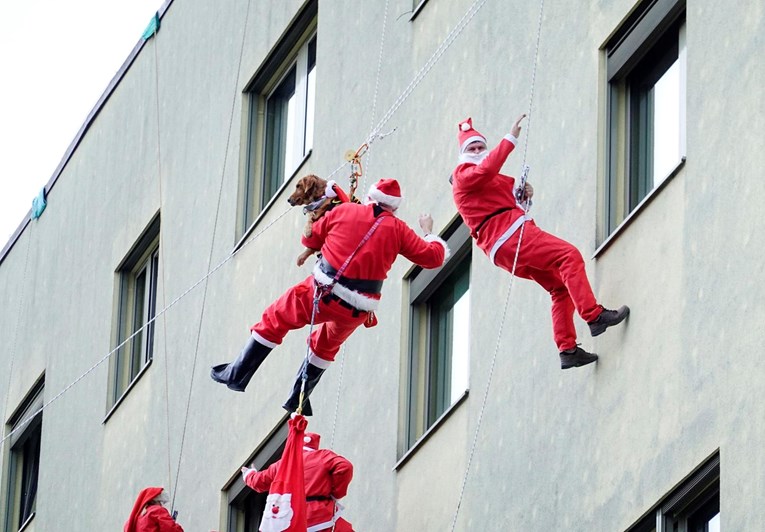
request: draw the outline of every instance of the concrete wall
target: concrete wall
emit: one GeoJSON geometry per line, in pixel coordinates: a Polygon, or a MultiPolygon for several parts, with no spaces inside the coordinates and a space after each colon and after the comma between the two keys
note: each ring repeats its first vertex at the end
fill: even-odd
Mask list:
{"type": "MultiPolygon", "coordinates": [[[[515,283],[487,405],[457,525],[457,530],[625,530],[716,449],[720,449],[722,526],[726,530],[757,530],[765,527],[765,480],[763,378],[759,351],[765,320],[760,254],[765,241],[757,216],[765,194],[762,110],[764,7],[736,7],[700,0],[687,6],[687,160],[680,172],[595,260],[598,194],[602,170],[604,42],[634,6],[633,0],[589,1],[574,7],[556,3],[545,5],[527,157],[536,191],[534,213],[537,224],[581,248],[596,294],[606,306],[631,305],[629,323],[593,341],[579,320],[582,345],[601,354],[599,365],[561,373],[551,334],[548,294],[529,281],[515,283]]],[[[48,401],[112,349],[116,267],[154,215],[162,211],[160,308],[168,304],[229,255],[238,239],[236,218],[243,154],[243,90],[303,2],[252,2],[245,30],[247,2],[186,0],[170,4],[157,39],[147,42],[61,173],[41,219],[29,225],[0,265],[0,367],[6,368],[0,387],[6,421],[42,371],[48,401]],[[245,44],[241,65],[237,62],[244,30],[245,44]],[[157,124],[156,75],[159,87],[159,129],[157,124]]],[[[45,410],[39,488],[33,530],[120,530],[140,487],[175,484],[179,472],[176,506],[187,531],[222,528],[221,489],[283,415],[280,405],[303,355],[305,335],[293,332],[262,367],[245,394],[235,394],[209,380],[208,367],[233,358],[265,305],[311,271],[294,267],[304,217],[295,208],[158,319],[153,363],[105,424],[108,362],[102,363],[45,410]],[[180,468],[181,438],[187,406],[189,412],[180,468]]],[[[400,367],[406,356],[403,277],[410,265],[401,259],[390,273],[376,328],[360,330],[347,342],[334,449],[354,461],[356,475],[346,499],[347,515],[358,530],[445,530],[451,525],[484,392],[510,279],[476,250],[472,261],[470,396],[398,470],[400,367]]],[[[455,213],[447,178],[455,163],[457,122],[468,115],[491,141],[500,137],[528,104],[538,4],[489,0],[383,129],[397,132],[375,143],[366,158],[364,188],[381,176],[400,179],[406,199],[399,216],[414,225],[420,211],[431,212],[440,230],[455,213]]],[[[329,174],[365,138],[472,3],[467,0],[430,0],[414,20],[398,15],[412,8],[409,0],[390,1],[377,102],[373,105],[384,3],[321,0],[319,7],[315,147],[299,173],[329,174]]],[[[331,434],[341,361],[337,361],[315,392],[311,430],[331,434]]],[[[277,219],[288,207],[281,196],[254,231],[277,219]]],[[[505,169],[517,174],[523,155],[523,139],[505,169]]]]}

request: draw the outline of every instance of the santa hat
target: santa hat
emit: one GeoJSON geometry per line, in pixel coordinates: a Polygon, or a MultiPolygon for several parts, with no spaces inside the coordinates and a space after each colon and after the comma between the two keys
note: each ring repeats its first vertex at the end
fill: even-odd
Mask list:
{"type": "Polygon", "coordinates": [[[369,188],[366,200],[391,207],[395,211],[400,205],[402,198],[399,183],[394,179],[383,178],[369,188]]]}
{"type": "Polygon", "coordinates": [[[486,138],[474,129],[472,123],[472,118],[469,118],[459,123],[459,131],[458,135],[459,149],[461,155],[470,143],[480,141],[486,144],[486,138]]]}
{"type": "Polygon", "coordinates": [[[163,487],[149,487],[142,490],[137,497],[130,515],[124,526],[124,532],[135,532],[137,520],[147,503],[162,497],[163,487]]]}
{"type": "Polygon", "coordinates": [[[303,447],[315,450],[319,449],[320,435],[318,433],[305,432],[303,437],[304,442],[303,447]]]}

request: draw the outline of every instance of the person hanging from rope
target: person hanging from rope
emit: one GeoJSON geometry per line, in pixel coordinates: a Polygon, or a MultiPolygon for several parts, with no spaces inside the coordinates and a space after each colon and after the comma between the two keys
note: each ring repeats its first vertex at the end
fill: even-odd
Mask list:
{"type": "Polygon", "coordinates": [[[124,532],[183,532],[183,528],[177,523],[163,504],[168,502],[169,499],[162,487],[149,487],[142,490],[137,497],[130,515],[124,526],[124,532]]]}
{"type": "MultiPolygon", "coordinates": [[[[320,434],[306,432],[304,437],[303,458],[306,505],[307,532],[320,532],[333,530],[337,532],[354,532],[351,523],[341,517],[344,507],[337,502],[346,495],[353,475],[353,467],[350,461],[329,449],[319,449],[320,434]]],[[[281,462],[279,459],[263,471],[242,467],[241,471],[245,484],[257,492],[268,492],[281,462]]]]}
{"type": "Polygon", "coordinates": [[[562,369],[582,366],[596,361],[598,357],[578,346],[573,317],[575,309],[588,324],[592,336],[599,336],[609,327],[619,324],[629,315],[629,307],[623,306],[617,310],[608,310],[598,303],[590,286],[581,254],[573,245],[538,228],[527,212],[534,190],[530,183],[526,183],[522,190],[512,177],[500,173],[502,166],[516,145],[525,113],[517,119],[511,130],[493,150],[488,150],[486,138],[474,129],[470,117],[458,124],[459,162],[450,178],[454,202],[477,244],[489,257],[492,263],[512,273],[521,226],[525,225],[515,268],[515,276],[535,281],[551,294],[552,300],[553,335],[559,351],[562,369]]]}
{"type": "MultiPolygon", "coordinates": [[[[260,322],[252,326],[250,339],[234,362],[215,366],[211,370],[212,379],[236,391],[244,391],[256,370],[290,330],[299,329],[311,323],[318,325],[310,335],[308,355],[296,377],[291,394],[283,407],[289,411],[298,410],[302,376],[306,374],[305,399],[310,394],[324,372],[334,360],[341,345],[359,325],[374,326],[377,322],[374,312],[379,303],[383,282],[399,254],[424,268],[431,269],[442,266],[449,254],[447,243],[432,232],[433,220],[429,215],[420,215],[419,224],[425,234],[422,239],[404,222],[394,215],[402,200],[399,183],[393,179],[382,179],[370,187],[364,204],[346,203],[337,206],[313,224],[311,236],[301,238],[305,247],[321,251],[322,257],[316,264],[312,275],[291,288],[264,311],[260,322]]],[[[312,415],[310,403],[306,399],[303,406],[303,415],[312,415]]]]}

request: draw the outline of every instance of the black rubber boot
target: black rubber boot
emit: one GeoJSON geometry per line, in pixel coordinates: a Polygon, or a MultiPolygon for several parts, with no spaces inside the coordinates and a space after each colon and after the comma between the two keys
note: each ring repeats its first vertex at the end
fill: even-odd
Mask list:
{"type": "Polygon", "coordinates": [[[272,349],[256,341],[255,338],[251,337],[235,361],[227,364],[221,364],[214,366],[211,370],[211,378],[215,381],[226,385],[231,390],[243,392],[255,372],[265,359],[272,349]]]}
{"type": "Polygon", "coordinates": [[[580,347],[578,345],[573,351],[565,351],[560,353],[561,369],[566,369],[583,366],[589,364],[598,360],[598,356],[596,354],[588,353],[580,347]]]}
{"type": "Polygon", "coordinates": [[[305,361],[304,362],[296,376],[290,396],[282,407],[289,412],[296,412],[298,408],[300,397],[300,392],[302,380],[304,364],[308,363],[307,370],[307,378],[304,391],[304,397],[302,415],[307,416],[312,416],[312,408],[309,399],[310,394],[320,379],[325,370],[305,361]]]}
{"type": "Polygon", "coordinates": [[[623,306],[616,310],[611,310],[603,308],[603,310],[596,320],[588,322],[591,334],[594,337],[603,333],[609,327],[619,324],[629,315],[630,310],[628,306],[623,306]]]}

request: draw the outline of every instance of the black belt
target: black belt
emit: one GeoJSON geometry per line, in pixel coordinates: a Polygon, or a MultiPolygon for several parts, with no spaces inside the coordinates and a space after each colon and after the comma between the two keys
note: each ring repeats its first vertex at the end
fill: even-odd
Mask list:
{"type": "Polygon", "coordinates": [[[472,236],[476,237],[478,233],[487,222],[492,218],[504,212],[510,211],[514,208],[510,207],[511,208],[503,208],[496,211],[492,213],[485,217],[471,234],[472,236]]]}
{"type": "MultiPolygon", "coordinates": [[[[380,294],[383,286],[383,280],[352,279],[341,275],[337,282],[347,288],[351,290],[368,294],[380,294]]],[[[331,278],[334,278],[337,272],[323,257],[319,263],[320,270],[331,278]]]]}
{"type": "Polygon", "coordinates": [[[346,301],[342,299],[333,293],[330,293],[321,298],[323,303],[328,304],[332,301],[336,302],[341,306],[353,311],[353,317],[357,317],[363,312],[367,312],[356,308],[346,301]]]}
{"type": "Polygon", "coordinates": [[[307,496],[306,499],[307,502],[316,501],[332,500],[331,497],[327,496],[307,496]]]}

